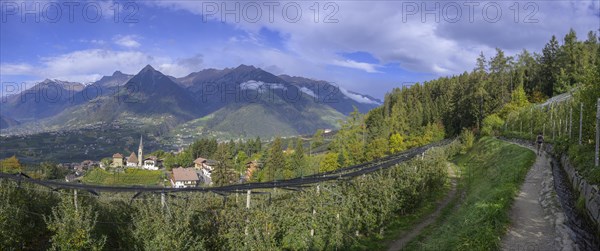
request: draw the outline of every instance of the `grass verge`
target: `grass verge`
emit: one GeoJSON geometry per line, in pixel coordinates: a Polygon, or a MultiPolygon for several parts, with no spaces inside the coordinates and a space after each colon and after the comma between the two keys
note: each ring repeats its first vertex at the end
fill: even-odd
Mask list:
{"type": "Polygon", "coordinates": [[[130,185],[142,185],[149,186],[162,184],[164,176],[162,171],[145,170],[137,169],[125,169],[125,173],[111,173],[101,169],[97,168],[88,172],[83,178],[83,182],[89,184],[112,185],[121,185],[125,186],[130,185]]]}
{"type": "MultiPolygon", "coordinates": [[[[553,144],[555,153],[552,153],[558,155],[567,154],[571,163],[582,177],[588,182],[594,185],[600,184],[600,168],[595,168],[594,163],[595,154],[594,149],[595,145],[590,142],[585,142],[581,145],[579,145],[576,138],[574,137],[570,140],[563,135],[562,137],[557,137],[553,141],[551,135],[547,135],[545,139],[545,143],[553,144]]],[[[523,133],[511,131],[503,132],[503,136],[510,138],[515,138],[533,141],[535,137],[528,133],[523,133]]]]}
{"type": "Polygon", "coordinates": [[[499,249],[501,237],[505,232],[509,222],[508,212],[514,199],[529,169],[535,161],[535,154],[531,151],[521,147],[492,138],[487,137],[480,139],[469,152],[456,158],[455,162],[459,167],[462,173],[461,186],[466,193],[461,205],[453,211],[447,211],[442,214],[443,220],[426,229],[419,238],[408,245],[406,250],[495,250],[499,249]]]}

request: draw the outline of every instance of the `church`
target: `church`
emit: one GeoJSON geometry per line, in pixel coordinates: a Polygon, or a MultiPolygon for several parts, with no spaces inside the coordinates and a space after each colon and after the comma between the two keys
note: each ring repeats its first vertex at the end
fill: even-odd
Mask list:
{"type": "Polygon", "coordinates": [[[142,167],[143,165],[143,139],[141,135],[140,137],[140,141],[138,149],[138,155],[136,156],[135,152],[131,152],[130,156],[127,158],[126,159],[126,166],[129,167],[142,167]],[[139,155],[139,159],[138,157],[139,155]]]}
{"type": "Polygon", "coordinates": [[[143,138],[144,137],[140,136],[140,141],[138,149],[138,153],[137,155],[132,151],[128,158],[123,159],[123,155],[117,153],[113,155],[113,162],[111,166],[116,167],[122,167],[124,166],[134,168],[140,168],[150,170],[158,170],[160,166],[161,162],[156,156],[149,156],[144,159],[143,150],[143,138]]]}

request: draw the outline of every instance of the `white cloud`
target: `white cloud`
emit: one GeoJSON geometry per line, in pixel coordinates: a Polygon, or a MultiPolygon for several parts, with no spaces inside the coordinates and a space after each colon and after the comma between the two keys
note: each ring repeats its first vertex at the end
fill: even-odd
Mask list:
{"type": "Polygon", "coordinates": [[[84,43],[88,43],[96,45],[105,45],[106,43],[106,41],[99,39],[90,39],[92,40],[84,39],[80,39],[79,42],[84,43]]]}
{"type": "Polygon", "coordinates": [[[114,71],[119,70],[126,73],[132,74],[136,73],[148,64],[154,65],[157,69],[165,74],[177,77],[182,77],[192,72],[202,70],[203,56],[198,54],[188,58],[180,58],[174,59],[167,57],[158,57],[139,51],[118,51],[103,49],[91,49],[87,50],[82,50],[51,57],[43,57],[35,65],[19,63],[15,64],[9,63],[2,63],[0,66],[0,76],[12,76],[25,75],[43,79],[47,78],[86,83],[95,81],[106,75],[111,75],[114,71]]]}
{"type": "Polygon", "coordinates": [[[177,77],[182,77],[188,75],[189,73],[199,71],[203,69],[204,56],[201,54],[197,54],[187,58],[178,58],[173,60],[169,60],[157,66],[158,70],[165,74],[177,77]]]}
{"type": "Polygon", "coordinates": [[[379,102],[370,99],[361,95],[355,94],[350,92],[345,89],[340,87],[339,90],[347,97],[357,102],[366,104],[370,104],[381,105],[379,102]]]}
{"type": "MultiPolygon", "coordinates": [[[[275,9],[272,23],[269,19],[268,8],[262,4],[262,18],[255,23],[245,21],[243,13],[245,2],[240,3],[241,22],[235,22],[231,14],[226,21],[232,25],[251,34],[258,34],[262,27],[278,32],[284,37],[285,53],[298,60],[321,65],[335,65],[353,68],[368,72],[376,72],[379,65],[340,59],[338,53],[367,52],[374,56],[381,64],[396,64],[407,70],[440,75],[460,73],[474,67],[476,58],[482,50],[488,57],[493,56],[495,46],[504,49],[509,55],[519,51],[524,47],[529,50],[539,50],[548,40],[553,33],[562,37],[572,26],[582,38],[590,30],[596,30],[598,25],[598,4],[596,0],[584,0],[580,1],[533,1],[533,6],[526,7],[527,3],[521,2],[517,13],[510,8],[514,2],[496,2],[502,10],[502,15],[498,22],[485,21],[494,13],[484,16],[483,8],[488,2],[475,2],[473,22],[469,22],[469,6],[461,2],[452,2],[460,6],[462,14],[458,23],[448,22],[455,17],[452,11],[444,12],[445,2],[426,1],[409,3],[418,5],[418,14],[409,15],[403,11],[403,2],[391,1],[335,1],[336,8],[330,7],[326,9],[323,3],[318,7],[325,9],[316,16],[319,22],[315,22],[315,15],[311,8],[315,2],[298,2],[303,13],[299,21],[294,23],[287,22],[282,15],[282,7],[288,2],[281,2],[275,9]],[[426,22],[422,21],[422,8],[439,10],[439,21],[432,15],[425,16],[426,22]],[[335,23],[323,23],[327,14],[331,14],[334,9],[338,11],[332,16],[339,21],[335,23]],[[528,23],[524,22],[527,17],[534,17],[527,21],[537,19],[537,23],[528,23]],[[534,16],[528,16],[534,6],[535,10],[534,16]]],[[[203,14],[202,2],[162,0],[148,4],[187,11],[199,15],[203,14]]],[[[208,15],[208,19],[221,21],[222,2],[217,2],[219,10],[216,14],[208,15]]],[[[235,37],[229,42],[238,42],[242,38],[235,37]]],[[[229,8],[233,8],[235,3],[227,3],[229,8]]],[[[269,61],[273,64],[279,65],[280,61],[269,61]]],[[[293,69],[282,67],[286,71],[295,71],[293,69]]]]}
{"type": "Polygon", "coordinates": [[[257,90],[260,92],[264,92],[270,90],[278,89],[287,90],[287,89],[283,84],[275,83],[267,83],[260,81],[251,80],[242,83],[239,85],[241,90],[257,90]]]}
{"type": "Polygon", "coordinates": [[[353,60],[347,60],[349,59],[345,60],[334,60],[333,63],[335,65],[351,68],[362,70],[369,73],[377,73],[380,72],[376,70],[377,65],[362,62],[358,62],[353,60]]]}
{"type": "Polygon", "coordinates": [[[316,94],[311,90],[305,87],[301,87],[300,90],[301,91],[307,94],[308,95],[313,96],[311,97],[317,98],[316,94]]]}
{"type": "Polygon", "coordinates": [[[120,46],[128,48],[136,48],[141,46],[141,44],[136,40],[139,40],[139,37],[135,35],[129,35],[121,36],[123,35],[118,35],[113,38],[114,43],[120,46]]]}
{"type": "MultiPolygon", "coordinates": [[[[282,14],[283,1],[275,10],[274,22],[270,22],[266,7],[259,2],[263,8],[262,19],[255,23],[248,22],[242,17],[240,23],[234,23],[230,15],[228,21],[239,33],[227,41],[218,41],[208,46],[201,47],[202,55],[188,58],[152,57],[150,52],[137,51],[151,45],[135,34],[115,36],[112,41],[90,40],[86,42],[97,44],[113,42],[122,49],[134,51],[86,50],[73,52],[57,56],[43,58],[37,63],[24,64],[3,62],[1,75],[29,74],[33,76],[59,78],[73,81],[80,79],[93,78],[95,74],[107,75],[118,69],[133,74],[146,64],[151,64],[166,74],[180,76],[209,67],[222,68],[245,64],[251,64],[268,70],[277,69],[276,74],[282,73],[339,82],[349,89],[375,90],[374,85],[382,84],[368,79],[364,73],[384,71],[394,64],[408,71],[441,76],[471,70],[481,50],[488,57],[493,56],[495,46],[504,49],[508,56],[519,51],[524,47],[538,52],[554,33],[559,39],[571,28],[575,28],[581,40],[589,30],[598,30],[598,0],[583,0],[578,1],[535,1],[537,23],[523,23],[528,13],[523,1],[519,7],[518,24],[514,22],[514,12],[509,8],[514,2],[499,2],[503,12],[500,22],[494,23],[483,21],[482,8],[485,2],[479,2],[475,10],[475,23],[468,22],[468,11],[462,2],[457,2],[462,7],[462,20],[456,23],[446,22],[443,17],[437,23],[430,14],[426,22],[422,22],[420,13],[411,16],[403,15],[401,1],[338,1],[335,16],[339,23],[323,23],[324,18],[332,8],[325,9],[321,1],[318,23],[314,21],[314,13],[310,8],[315,2],[298,2],[303,12],[301,19],[295,23],[284,21],[282,14]],[[373,64],[347,58],[340,58],[341,53],[366,52],[373,56],[379,64],[373,64]],[[260,30],[265,28],[280,35],[283,41],[275,41],[282,46],[275,48],[261,36],[260,30]],[[330,65],[358,69],[353,76],[330,65]]],[[[165,0],[137,2],[143,4],[185,10],[198,15],[202,14],[202,2],[165,0]]],[[[210,15],[208,19],[220,21],[221,14],[210,15]]],[[[422,2],[431,7],[436,1],[416,2],[422,9],[422,2]]],[[[406,80],[387,78],[388,82],[398,83],[406,80]]],[[[160,50],[160,55],[169,55],[169,49],[160,50]]],[[[378,80],[389,77],[385,74],[378,74],[378,80]]],[[[103,1],[103,6],[108,6],[113,1],[103,1]]],[[[243,8],[246,2],[239,2],[243,8]]]]}
{"type": "Polygon", "coordinates": [[[89,76],[98,74],[107,75],[118,69],[125,72],[136,72],[144,66],[157,60],[156,58],[141,52],[133,51],[116,51],[100,49],[85,50],[77,51],[52,57],[45,57],[41,59],[41,65],[40,74],[54,78],[73,81],[77,79],[81,82],[82,76],[89,76]]]}
{"type": "Polygon", "coordinates": [[[120,70],[129,73],[136,73],[147,64],[167,59],[156,58],[141,52],[129,51],[115,51],[99,49],[86,50],[76,51],[52,57],[42,57],[40,61],[33,65],[29,64],[2,64],[2,70],[1,75],[28,75],[43,79],[48,78],[87,83],[97,80],[103,75],[110,75],[116,70],[120,70]]]}
{"type": "Polygon", "coordinates": [[[6,63],[2,63],[1,65],[0,63],[0,75],[29,75],[34,73],[34,67],[28,64],[21,63],[15,64],[6,63]]]}

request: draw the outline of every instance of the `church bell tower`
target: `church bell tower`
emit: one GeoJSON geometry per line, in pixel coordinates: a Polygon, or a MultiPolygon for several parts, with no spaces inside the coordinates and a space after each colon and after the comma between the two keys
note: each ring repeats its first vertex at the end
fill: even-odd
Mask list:
{"type": "Polygon", "coordinates": [[[138,167],[142,167],[144,158],[143,157],[143,147],[142,136],[140,136],[140,142],[138,150],[138,167]]]}

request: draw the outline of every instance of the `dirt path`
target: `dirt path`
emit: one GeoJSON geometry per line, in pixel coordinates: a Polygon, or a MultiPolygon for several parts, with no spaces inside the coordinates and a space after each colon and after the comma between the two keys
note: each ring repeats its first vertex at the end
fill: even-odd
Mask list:
{"type": "Polygon", "coordinates": [[[545,153],[540,156],[537,156],[536,161],[533,166],[528,172],[525,180],[521,187],[518,197],[515,200],[509,213],[510,215],[511,224],[506,234],[502,239],[501,250],[556,250],[557,248],[553,245],[555,234],[553,225],[551,219],[545,217],[544,210],[539,202],[540,192],[542,188],[543,172],[546,169],[552,169],[548,158],[545,153]]]}
{"type": "Polygon", "coordinates": [[[429,215],[421,222],[413,228],[407,232],[402,233],[397,240],[393,241],[390,245],[388,249],[390,251],[395,251],[403,249],[406,245],[421,233],[424,228],[435,222],[435,221],[440,215],[442,210],[456,197],[457,189],[456,190],[457,182],[457,178],[450,163],[448,163],[449,178],[451,176],[451,189],[443,200],[439,202],[437,206],[436,211],[429,215]]]}

